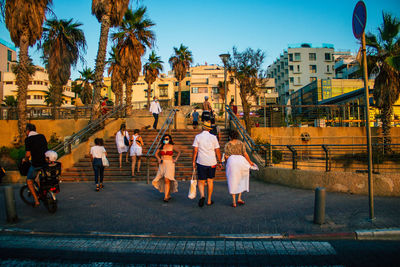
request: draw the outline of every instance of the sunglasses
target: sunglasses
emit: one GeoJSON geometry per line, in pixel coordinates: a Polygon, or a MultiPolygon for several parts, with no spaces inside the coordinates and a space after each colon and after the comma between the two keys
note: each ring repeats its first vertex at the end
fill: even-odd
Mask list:
{"type": "Polygon", "coordinates": [[[164,140],[171,140],[169,138],[165,138],[164,140]]]}

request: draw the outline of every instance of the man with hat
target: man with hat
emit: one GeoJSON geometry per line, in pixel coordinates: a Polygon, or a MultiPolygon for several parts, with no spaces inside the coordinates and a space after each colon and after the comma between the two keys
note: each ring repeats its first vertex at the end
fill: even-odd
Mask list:
{"type": "Polygon", "coordinates": [[[198,185],[200,194],[199,207],[203,207],[205,202],[205,183],[207,182],[208,189],[207,200],[206,204],[209,206],[213,204],[212,198],[213,188],[213,180],[217,166],[221,167],[221,156],[220,147],[217,139],[215,135],[210,134],[211,129],[212,130],[210,121],[204,121],[203,124],[203,130],[200,134],[196,135],[195,139],[193,143],[193,155],[192,159],[193,169],[197,168],[198,180],[198,185]]]}

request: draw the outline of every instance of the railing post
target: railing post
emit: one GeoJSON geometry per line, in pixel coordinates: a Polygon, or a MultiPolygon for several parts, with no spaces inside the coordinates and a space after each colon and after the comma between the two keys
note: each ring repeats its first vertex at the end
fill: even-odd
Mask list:
{"type": "Polygon", "coordinates": [[[149,157],[147,157],[147,184],[149,184],[150,178],[150,168],[149,163],[150,165],[149,157]]]}
{"type": "Polygon", "coordinates": [[[330,170],[330,162],[329,153],[329,149],[327,145],[322,145],[322,147],[325,153],[325,162],[326,172],[329,172],[330,170]]]}
{"type": "Polygon", "coordinates": [[[286,147],[292,152],[292,169],[297,169],[297,153],[296,149],[292,146],[291,147],[290,145],[286,147]]]}
{"type": "Polygon", "coordinates": [[[179,110],[175,109],[174,114],[174,128],[176,131],[177,127],[177,111],[179,110]]]}
{"type": "Polygon", "coordinates": [[[272,147],[271,144],[267,144],[267,147],[265,151],[265,166],[267,167],[272,166],[272,159],[271,155],[272,155],[271,151],[272,147]]]}

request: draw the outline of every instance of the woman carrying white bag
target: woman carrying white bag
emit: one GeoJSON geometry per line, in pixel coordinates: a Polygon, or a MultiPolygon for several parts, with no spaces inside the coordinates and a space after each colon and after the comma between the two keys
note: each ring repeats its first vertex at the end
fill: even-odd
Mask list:
{"type": "Polygon", "coordinates": [[[235,130],[229,132],[230,141],[226,144],[224,149],[226,164],[226,174],[229,192],[232,196],[232,207],[236,207],[238,205],[236,204],[243,205],[246,203],[242,200],[242,193],[245,191],[249,192],[249,172],[251,167],[255,168],[256,166],[250,159],[246,151],[244,143],[238,140],[238,132],[235,130]],[[236,202],[236,196],[238,193],[238,198],[236,202]]]}

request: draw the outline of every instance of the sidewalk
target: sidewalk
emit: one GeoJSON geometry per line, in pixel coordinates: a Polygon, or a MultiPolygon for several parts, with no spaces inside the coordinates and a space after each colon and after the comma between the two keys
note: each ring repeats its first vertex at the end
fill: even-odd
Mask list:
{"type": "MultiPolygon", "coordinates": [[[[70,234],[166,236],[171,237],[195,236],[214,237],[291,237],[313,235],[343,235],[361,230],[400,228],[400,198],[375,197],[375,212],[376,220],[369,222],[368,217],[368,197],[327,192],[326,203],[326,223],[320,226],[313,224],[314,192],[274,185],[252,180],[250,184],[250,192],[244,194],[245,205],[234,208],[230,206],[231,198],[227,191],[226,182],[215,182],[214,205],[199,208],[196,200],[187,199],[188,182],[179,182],[179,192],[173,195],[170,203],[164,203],[162,195],[150,185],[142,182],[121,182],[105,183],[105,189],[95,193],[93,183],[61,183],[61,192],[57,195],[60,209],[54,214],[49,214],[43,206],[35,209],[24,204],[19,197],[19,186],[15,186],[15,195],[19,222],[15,224],[7,224],[4,203],[0,203],[0,230],[7,231],[66,233],[70,234]]],[[[3,202],[4,193],[1,187],[0,198],[3,202]]]]}

